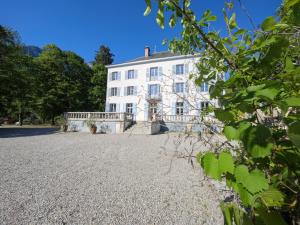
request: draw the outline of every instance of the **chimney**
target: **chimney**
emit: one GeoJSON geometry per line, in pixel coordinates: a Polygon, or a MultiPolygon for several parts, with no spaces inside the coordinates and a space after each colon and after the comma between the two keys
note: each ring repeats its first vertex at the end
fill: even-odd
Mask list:
{"type": "Polygon", "coordinates": [[[145,56],[146,58],[150,56],[150,47],[146,46],[145,49],[145,56]]]}

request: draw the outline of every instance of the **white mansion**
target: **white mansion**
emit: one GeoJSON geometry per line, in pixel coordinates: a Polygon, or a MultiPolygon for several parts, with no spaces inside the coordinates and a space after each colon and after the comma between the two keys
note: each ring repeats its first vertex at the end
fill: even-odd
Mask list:
{"type": "Polygon", "coordinates": [[[199,112],[209,104],[216,104],[208,95],[208,84],[202,84],[201,87],[197,87],[193,80],[189,79],[189,75],[195,72],[195,63],[199,57],[194,55],[180,55],[169,52],[161,52],[150,54],[150,48],[146,47],[144,56],[127,62],[108,66],[107,96],[106,101],[106,112],[125,112],[134,114],[135,121],[148,121],[153,119],[153,117],[164,118],[172,116],[178,116],[177,117],[193,115],[194,116],[199,115],[199,112]]]}

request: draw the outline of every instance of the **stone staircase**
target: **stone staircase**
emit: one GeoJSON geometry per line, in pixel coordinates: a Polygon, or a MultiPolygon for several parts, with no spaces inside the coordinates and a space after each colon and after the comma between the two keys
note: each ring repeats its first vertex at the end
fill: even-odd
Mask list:
{"type": "Polygon", "coordinates": [[[124,133],[129,134],[152,134],[159,133],[159,126],[160,128],[159,122],[154,122],[142,121],[138,121],[133,124],[133,125],[126,129],[124,133]]]}

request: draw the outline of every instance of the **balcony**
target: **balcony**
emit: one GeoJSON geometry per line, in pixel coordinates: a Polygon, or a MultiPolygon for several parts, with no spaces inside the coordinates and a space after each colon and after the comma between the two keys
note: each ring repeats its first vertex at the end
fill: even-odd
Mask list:
{"type": "Polygon", "coordinates": [[[145,96],[145,98],[147,101],[156,100],[158,101],[162,99],[162,97],[161,93],[147,93],[145,96]]]}

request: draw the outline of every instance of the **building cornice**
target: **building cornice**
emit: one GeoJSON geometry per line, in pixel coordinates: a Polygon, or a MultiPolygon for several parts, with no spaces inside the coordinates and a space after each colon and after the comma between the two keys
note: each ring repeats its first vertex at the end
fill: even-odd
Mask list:
{"type": "Polygon", "coordinates": [[[201,56],[198,54],[196,55],[188,55],[174,56],[161,58],[153,59],[144,60],[129,62],[122,63],[118,64],[108,65],[105,67],[109,69],[113,68],[117,68],[121,67],[137,65],[150,63],[157,62],[169,61],[173,60],[184,59],[198,58],[201,56]]]}

